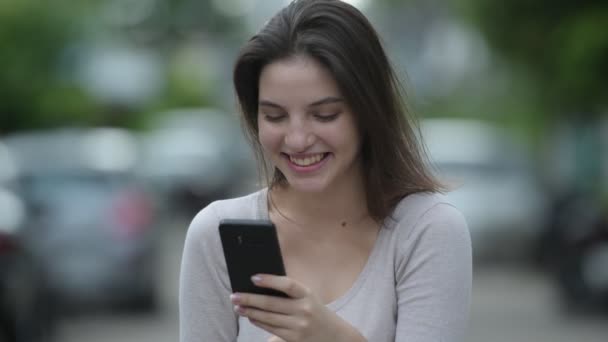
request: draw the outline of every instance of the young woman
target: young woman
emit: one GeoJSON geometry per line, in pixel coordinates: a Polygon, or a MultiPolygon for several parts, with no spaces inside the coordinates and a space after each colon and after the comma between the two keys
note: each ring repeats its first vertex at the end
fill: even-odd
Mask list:
{"type": "Polygon", "coordinates": [[[269,181],[266,188],[244,197],[214,202],[201,211],[192,222],[186,238],[180,281],[180,333],[182,342],[207,341],[392,341],[415,342],[459,341],[464,338],[468,319],[472,273],[470,240],[464,217],[438,192],[441,188],[426,168],[397,80],[374,29],[357,9],[341,1],[321,0],[296,0],[273,17],[242,49],[234,69],[234,84],[247,130],[269,181]],[[285,292],[289,297],[283,298],[245,293],[232,293],[218,231],[218,222],[224,218],[270,219],[276,226],[288,276],[258,275],[253,280],[257,285],[285,292]]]}

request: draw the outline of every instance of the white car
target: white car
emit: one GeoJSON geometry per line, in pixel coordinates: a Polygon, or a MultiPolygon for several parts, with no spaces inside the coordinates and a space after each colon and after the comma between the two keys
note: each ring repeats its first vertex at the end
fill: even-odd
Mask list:
{"type": "Polygon", "coordinates": [[[164,112],[158,116],[162,118],[153,128],[141,135],[142,162],[138,171],[142,178],[160,190],[162,198],[166,199],[171,209],[186,210],[189,216],[197,212],[210,202],[217,199],[235,196],[254,188],[257,178],[257,168],[252,154],[240,128],[237,116],[210,108],[181,108],[164,112]]]}
{"type": "Polygon", "coordinates": [[[439,178],[452,189],[447,195],[451,200],[464,214],[469,225],[475,258],[478,261],[492,259],[517,259],[528,258],[546,219],[548,200],[525,151],[507,131],[489,123],[477,120],[455,119],[427,119],[422,122],[421,129],[430,159],[436,168],[439,178]]]}

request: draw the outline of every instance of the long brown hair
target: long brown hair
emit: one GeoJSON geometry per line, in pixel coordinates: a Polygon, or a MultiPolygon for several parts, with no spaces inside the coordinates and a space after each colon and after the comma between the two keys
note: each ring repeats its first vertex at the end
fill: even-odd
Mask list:
{"type": "Polygon", "coordinates": [[[367,204],[370,215],[377,220],[382,220],[388,216],[400,200],[412,193],[442,191],[441,185],[436,181],[425,162],[425,155],[416,135],[419,131],[405,100],[405,93],[386,55],[376,31],[362,13],[353,6],[339,0],[295,0],[277,14],[255,35],[243,46],[234,66],[233,81],[248,137],[253,146],[261,168],[271,187],[286,183],[284,175],[275,167],[271,178],[259,141],[257,117],[260,73],[265,66],[275,61],[299,55],[312,57],[327,69],[335,80],[348,105],[352,108],[362,137],[361,153],[367,204]]]}

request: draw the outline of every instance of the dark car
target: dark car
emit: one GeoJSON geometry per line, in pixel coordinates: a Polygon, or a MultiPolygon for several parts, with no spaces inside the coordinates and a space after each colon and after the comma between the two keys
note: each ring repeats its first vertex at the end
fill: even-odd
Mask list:
{"type": "Polygon", "coordinates": [[[572,192],[554,205],[552,218],[540,239],[538,251],[539,260],[555,277],[564,303],[567,309],[589,311],[602,311],[608,313],[608,210],[602,206],[598,200],[591,195],[580,192],[572,192]]]}
{"type": "Polygon", "coordinates": [[[113,308],[122,307],[142,309],[153,309],[156,303],[157,291],[157,272],[158,229],[154,219],[154,200],[140,185],[131,170],[137,156],[128,132],[114,129],[95,129],[91,130],[61,130],[46,132],[32,132],[7,138],[8,145],[14,151],[20,170],[17,188],[23,197],[28,215],[23,230],[24,241],[47,275],[47,288],[55,300],[56,308],[66,309],[113,308]]]}
{"type": "Polygon", "coordinates": [[[566,309],[586,311],[602,311],[608,314],[608,152],[608,117],[597,121],[564,121],[556,125],[545,143],[545,178],[551,189],[551,204],[547,222],[537,241],[536,256],[537,263],[555,277],[566,309]]]}
{"type": "Polygon", "coordinates": [[[44,281],[43,272],[33,257],[29,254],[17,235],[8,233],[0,229],[0,341],[15,342],[23,342],[46,341],[52,334],[52,323],[54,319],[49,296],[41,285],[44,281]]]}
{"type": "Polygon", "coordinates": [[[8,158],[6,147],[0,141],[0,341],[15,342],[27,342],[44,341],[50,337],[53,319],[51,313],[49,299],[44,290],[45,277],[43,272],[22,241],[22,227],[25,217],[25,209],[22,199],[6,184],[8,179],[14,175],[12,160],[8,158]]]}

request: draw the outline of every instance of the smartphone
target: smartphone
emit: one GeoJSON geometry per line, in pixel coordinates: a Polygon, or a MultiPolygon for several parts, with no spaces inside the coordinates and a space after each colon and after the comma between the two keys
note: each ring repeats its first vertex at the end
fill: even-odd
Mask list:
{"type": "Polygon", "coordinates": [[[222,219],[219,224],[219,231],[230,281],[233,292],[252,293],[288,297],[284,293],[276,290],[258,287],[253,284],[251,277],[256,274],[286,275],[275,225],[268,220],[234,219],[222,219]]]}

